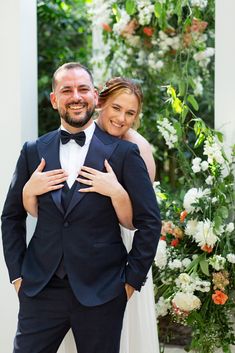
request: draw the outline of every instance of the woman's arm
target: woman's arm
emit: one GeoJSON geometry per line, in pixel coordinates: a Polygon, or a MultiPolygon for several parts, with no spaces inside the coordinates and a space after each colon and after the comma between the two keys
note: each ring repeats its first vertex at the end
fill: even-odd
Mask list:
{"type": "Polygon", "coordinates": [[[81,183],[90,186],[89,188],[80,189],[79,192],[96,192],[106,196],[110,197],[114,208],[120,223],[122,225],[126,228],[131,229],[135,229],[132,223],[132,219],[133,215],[131,202],[128,194],[126,191],[118,181],[115,174],[112,169],[107,160],[105,160],[105,167],[107,171],[106,173],[101,172],[92,168],[84,166],[81,169],[80,175],[86,179],[80,178],[76,179],[81,183]]]}
{"type": "Polygon", "coordinates": [[[44,172],[43,171],[46,163],[44,159],[42,159],[39,165],[23,188],[23,204],[26,211],[34,217],[37,217],[38,211],[38,205],[37,196],[41,195],[47,192],[59,189],[64,186],[63,182],[67,179],[67,174],[64,170],[60,169],[44,172]]]}

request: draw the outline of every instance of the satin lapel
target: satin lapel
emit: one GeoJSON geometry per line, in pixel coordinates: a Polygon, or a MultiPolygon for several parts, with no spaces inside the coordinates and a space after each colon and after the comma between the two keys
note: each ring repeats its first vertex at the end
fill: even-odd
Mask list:
{"type": "MultiPolygon", "coordinates": [[[[109,158],[112,153],[116,147],[117,146],[117,142],[110,144],[105,144],[94,134],[92,139],[90,145],[84,164],[86,166],[102,171],[104,170],[104,160],[109,158]]],[[[78,189],[86,187],[84,186],[86,185],[78,183],[73,195],[65,216],[66,218],[68,215],[72,210],[82,199],[84,197],[88,194],[86,193],[80,193],[78,189]]]]}
{"type": "MultiPolygon", "coordinates": [[[[44,171],[48,171],[61,168],[59,157],[59,142],[60,144],[59,134],[58,130],[39,139],[37,144],[40,158],[44,158],[46,162],[46,165],[44,171]]],[[[51,194],[53,200],[56,206],[62,214],[64,214],[64,210],[63,210],[61,202],[61,196],[62,190],[60,189],[58,190],[52,191],[51,194]]]]}

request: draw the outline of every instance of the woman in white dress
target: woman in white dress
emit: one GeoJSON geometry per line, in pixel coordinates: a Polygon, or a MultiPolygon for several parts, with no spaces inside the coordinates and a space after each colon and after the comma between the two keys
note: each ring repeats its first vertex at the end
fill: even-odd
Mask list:
{"type": "MultiPolygon", "coordinates": [[[[142,102],[142,93],[139,85],[128,79],[117,77],[108,81],[99,95],[98,114],[97,123],[101,129],[112,135],[134,143],[138,145],[140,153],[146,164],[150,178],[153,183],[155,176],[155,165],[150,146],[146,139],[131,127],[138,125],[142,102]]],[[[156,321],[153,288],[152,273],[150,269],[145,285],[142,288],[141,292],[130,293],[128,302],[124,318],[120,348],[120,353],[159,353],[159,348],[156,321]]],[[[43,159],[39,166],[25,186],[23,193],[24,206],[28,212],[34,216],[37,216],[37,195],[63,187],[62,181],[67,179],[64,171],[52,171],[43,173],[43,169],[45,165],[45,161],[43,159]]],[[[93,186],[79,191],[88,192],[97,192],[111,197],[112,191],[115,187],[120,185],[110,165],[105,160],[106,173],[101,172],[84,166],[79,174],[87,178],[85,179],[78,178],[78,181],[84,184],[90,185],[89,175],[91,175],[93,186]]],[[[131,249],[134,232],[132,222],[132,210],[128,195],[124,204],[113,204],[120,222],[123,241],[128,251],[131,249]]],[[[70,332],[65,339],[65,353],[76,353],[77,351],[70,332]]]]}

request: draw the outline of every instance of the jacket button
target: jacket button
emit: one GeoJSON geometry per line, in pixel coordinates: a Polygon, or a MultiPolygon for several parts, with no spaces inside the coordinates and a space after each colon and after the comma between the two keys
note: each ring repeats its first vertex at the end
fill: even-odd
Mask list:
{"type": "Polygon", "coordinates": [[[69,222],[65,222],[64,224],[65,225],[63,226],[67,228],[69,226],[69,222]]]}

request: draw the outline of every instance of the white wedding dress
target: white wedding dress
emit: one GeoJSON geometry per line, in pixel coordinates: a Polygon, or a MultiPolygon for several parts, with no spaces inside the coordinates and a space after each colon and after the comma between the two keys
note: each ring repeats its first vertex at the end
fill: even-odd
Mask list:
{"type": "MultiPolygon", "coordinates": [[[[148,274],[148,278],[145,284],[141,290],[141,293],[136,291],[128,302],[127,305],[124,317],[123,326],[121,337],[120,349],[120,353],[159,353],[159,348],[157,328],[156,323],[155,308],[152,275],[151,269],[148,274]]],[[[76,348],[72,334],[71,329],[65,338],[64,343],[65,353],[77,353],[76,348]]],[[[128,251],[130,251],[132,244],[134,232],[122,227],[121,230],[123,241],[128,251]]]]}

